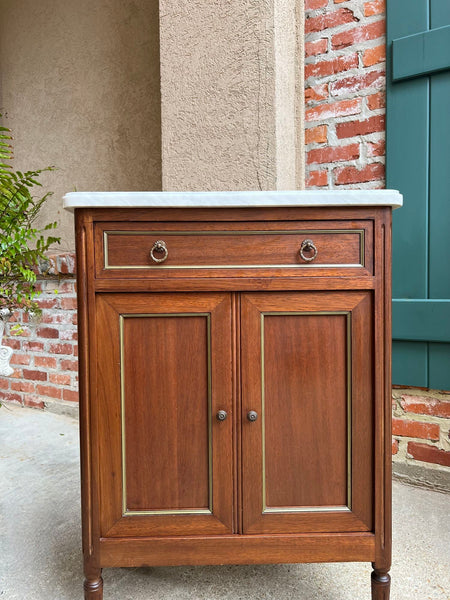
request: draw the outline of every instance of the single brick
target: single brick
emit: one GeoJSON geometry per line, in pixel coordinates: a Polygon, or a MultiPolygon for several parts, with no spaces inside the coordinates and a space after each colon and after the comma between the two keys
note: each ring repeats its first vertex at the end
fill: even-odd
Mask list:
{"type": "Polygon", "coordinates": [[[438,424],[399,419],[400,418],[392,418],[392,431],[394,435],[405,437],[411,437],[423,439],[438,440],[440,433],[440,428],[438,424]]]}
{"type": "Polygon", "coordinates": [[[43,356],[35,356],[34,361],[35,366],[38,367],[44,367],[54,369],[56,369],[57,365],[57,361],[56,358],[43,356]]]}
{"type": "Polygon", "coordinates": [[[35,289],[40,292],[44,291],[46,283],[42,281],[37,281],[35,284],[35,289]]]}
{"type": "Polygon", "coordinates": [[[376,115],[365,120],[359,121],[351,121],[343,123],[338,123],[336,126],[336,134],[339,139],[354,137],[360,135],[366,135],[370,133],[380,132],[385,130],[385,115],[376,115]]]}
{"type": "Polygon", "coordinates": [[[40,327],[37,329],[37,333],[38,337],[43,338],[48,338],[57,339],[59,336],[59,331],[56,329],[48,327],[40,327]]]}
{"type": "Polygon", "coordinates": [[[7,346],[14,349],[15,350],[20,349],[21,345],[21,343],[19,339],[15,338],[7,337],[9,338],[4,338],[2,341],[2,345],[7,346]]]}
{"type": "Polygon", "coordinates": [[[377,39],[381,37],[385,34],[385,20],[381,20],[370,24],[361,26],[355,26],[350,30],[335,34],[332,38],[332,49],[341,49],[356,44],[369,40],[377,39]]]}
{"type": "Polygon", "coordinates": [[[0,402],[5,401],[22,404],[22,397],[18,394],[6,392],[0,392],[0,402]]]}
{"type": "Polygon", "coordinates": [[[344,56],[340,56],[330,60],[324,61],[320,61],[314,64],[307,64],[305,67],[305,79],[312,77],[323,77],[346,71],[358,67],[358,55],[355,53],[344,56]]]}
{"type": "Polygon", "coordinates": [[[397,440],[396,439],[392,439],[392,455],[396,455],[398,452],[399,444],[397,440]]]}
{"type": "Polygon", "coordinates": [[[42,298],[37,300],[39,306],[42,310],[47,309],[51,309],[56,307],[58,300],[55,296],[54,298],[42,298]]]}
{"type": "Polygon", "coordinates": [[[50,344],[49,348],[49,352],[52,354],[59,354],[72,355],[73,353],[73,347],[71,344],[67,343],[57,343],[55,344],[50,344]]]}
{"type": "Polygon", "coordinates": [[[18,334],[14,334],[19,340],[25,338],[25,339],[30,337],[31,336],[31,332],[30,330],[25,328],[18,334]]]}
{"type": "Polygon", "coordinates": [[[327,51],[328,45],[328,41],[325,37],[316,41],[306,42],[305,45],[305,57],[314,56],[328,52],[327,51]]]}
{"type": "Polygon", "coordinates": [[[305,0],[305,10],[314,10],[319,9],[324,7],[328,4],[328,0],[305,0]]]}
{"type": "Polygon", "coordinates": [[[384,156],[385,154],[385,140],[381,140],[377,142],[370,142],[367,146],[368,156],[384,156]]]}
{"type": "Polygon", "coordinates": [[[364,16],[372,16],[385,13],[385,0],[372,0],[364,4],[364,16]]]}
{"type": "Polygon", "coordinates": [[[410,456],[415,459],[421,461],[440,465],[450,467],[450,451],[442,450],[434,446],[416,442],[408,442],[407,451],[410,456]]]}
{"type": "Polygon", "coordinates": [[[44,349],[44,344],[41,342],[32,341],[28,341],[23,343],[23,350],[29,352],[42,352],[44,349]]]}
{"type": "Polygon", "coordinates": [[[52,312],[46,311],[42,316],[42,323],[51,324],[76,324],[76,311],[69,310],[67,311],[56,311],[52,312]]]}
{"type": "Polygon", "coordinates": [[[308,122],[343,116],[355,115],[361,112],[361,98],[354,98],[356,99],[346,100],[320,105],[305,111],[305,120],[308,122]]]}
{"type": "Polygon", "coordinates": [[[315,187],[322,187],[328,185],[328,174],[326,170],[319,171],[311,171],[307,177],[306,182],[306,188],[315,187]]]}
{"type": "Polygon", "coordinates": [[[60,368],[65,371],[78,371],[78,362],[77,360],[65,359],[61,359],[60,364],[60,368]]]}
{"type": "Polygon", "coordinates": [[[327,140],[327,125],[321,125],[319,126],[310,128],[305,130],[305,144],[318,143],[325,143],[327,140]]]}
{"type": "Polygon", "coordinates": [[[328,98],[328,88],[329,88],[328,84],[321,84],[316,86],[305,88],[305,103],[314,102],[320,101],[328,98]]]}
{"type": "Polygon", "coordinates": [[[383,179],[385,172],[384,165],[376,162],[377,163],[371,163],[360,169],[353,167],[343,167],[334,169],[334,180],[337,185],[341,185],[361,183],[383,179]]]}
{"type": "Polygon", "coordinates": [[[47,373],[46,373],[42,371],[35,370],[23,369],[23,378],[26,379],[34,381],[47,381],[47,373]]]}
{"type": "Polygon", "coordinates": [[[64,298],[60,298],[60,305],[61,309],[66,310],[76,310],[77,308],[77,299],[75,298],[68,298],[62,297],[64,298]]]}
{"type": "Polygon", "coordinates": [[[11,382],[11,390],[19,392],[34,393],[35,391],[36,384],[29,381],[15,381],[11,382]]]}
{"type": "Polygon", "coordinates": [[[307,164],[318,163],[328,163],[358,159],[360,154],[359,144],[351,144],[343,147],[330,147],[311,150],[307,153],[307,164]]]}
{"type": "Polygon", "coordinates": [[[334,97],[338,97],[356,93],[362,90],[366,90],[369,88],[384,88],[386,84],[385,73],[382,71],[373,71],[366,73],[343,78],[330,84],[330,94],[334,97]]]}
{"type": "Polygon", "coordinates": [[[386,48],[384,44],[365,50],[363,54],[363,66],[368,67],[378,63],[386,61],[386,48]]]}
{"type": "Polygon", "coordinates": [[[24,405],[30,407],[42,409],[46,408],[45,407],[44,401],[38,396],[34,395],[25,395],[24,398],[24,405]]]}
{"type": "Polygon", "coordinates": [[[371,95],[367,97],[368,108],[371,110],[375,110],[383,108],[385,108],[385,93],[383,92],[378,92],[375,94],[371,95]]]}
{"type": "Polygon", "coordinates": [[[75,294],[75,280],[67,280],[62,282],[54,289],[56,289],[58,294],[75,294]]]}
{"type": "Polygon", "coordinates": [[[315,17],[307,18],[305,22],[305,33],[309,33],[313,32],[322,31],[326,29],[333,28],[348,23],[358,21],[351,10],[346,8],[341,8],[335,11],[326,13],[315,17]]]}
{"type": "Polygon", "coordinates": [[[63,389],[63,398],[64,400],[74,402],[78,402],[79,396],[77,391],[67,389],[63,389]]]}
{"type": "Polygon", "coordinates": [[[38,394],[56,399],[61,399],[62,395],[62,389],[47,385],[48,386],[42,385],[37,385],[36,390],[38,394]]]}
{"type": "Polygon", "coordinates": [[[11,381],[9,378],[3,377],[5,378],[0,378],[0,389],[3,390],[9,390],[11,381]]]}
{"type": "Polygon", "coordinates": [[[339,4],[347,1],[349,0],[334,0],[334,3],[337,4],[339,4]]]}
{"type": "Polygon", "coordinates": [[[11,364],[24,365],[29,365],[31,360],[31,356],[29,354],[13,353],[11,360],[10,359],[11,364]]]}
{"type": "Polygon", "coordinates": [[[436,417],[450,418],[450,401],[441,401],[434,398],[403,395],[400,402],[402,407],[406,412],[418,414],[431,415],[438,416],[436,417]]]}
{"type": "Polygon", "coordinates": [[[61,340],[76,340],[78,339],[78,335],[76,330],[63,330],[59,332],[59,336],[61,340]]]}
{"type": "Polygon", "coordinates": [[[53,384],[60,385],[69,385],[70,387],[71,381],[71,376],[68,374],[54,373],[50,373],[49,376],[49,382],[53,384]]]}

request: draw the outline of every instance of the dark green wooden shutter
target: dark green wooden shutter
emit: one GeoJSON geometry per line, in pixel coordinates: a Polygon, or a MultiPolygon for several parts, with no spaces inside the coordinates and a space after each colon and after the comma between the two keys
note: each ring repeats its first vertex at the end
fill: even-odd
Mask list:
{"type": "Polygon", "coordinates": [[[397,384],[450,390],[450,0],[387,0],[387,46],[388,52],[386,177],[388,188],[398,189],[404,194],[404,207],[394,212],[393,221],[393,383],[397,384]]]}

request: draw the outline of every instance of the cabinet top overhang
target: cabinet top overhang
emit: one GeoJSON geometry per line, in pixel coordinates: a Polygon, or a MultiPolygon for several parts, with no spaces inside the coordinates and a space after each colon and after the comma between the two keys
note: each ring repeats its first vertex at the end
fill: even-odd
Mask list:
{"type": "Polygon", "coordinates": [[[206,208],[291,207],[342,207],[373,206],[388,206],[395,208],[402,206],[402,196],[397,190],[301,190],[297,191],[240,191],[164,192],[71,192],[66,194],[63,199],[65,209],[71,211],[77,208],[206,208]]]}

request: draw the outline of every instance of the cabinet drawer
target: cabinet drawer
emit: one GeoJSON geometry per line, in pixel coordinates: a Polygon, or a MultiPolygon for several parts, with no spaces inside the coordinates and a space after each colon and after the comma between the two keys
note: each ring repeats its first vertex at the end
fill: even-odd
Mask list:
{"type": "Polygon", "coordinates": [[[237,223],[180,223],[178,229],[174,223],[100,223],[96,225],[96,267],[97,277],[124,277],[127,270],[132,271],[134,277],[147,277],[158,276],[158,271],[167,271],[175,275],[186,276],[189,271],[195,272],[197,276],[209,275],[210,271],[222,271],[225,276],[231,269],[244,270],[323,270],[356,269],[360,272],[372,273],[372,225],[371,221],[357,222],[265,222],[257,224],[237,223]]]}

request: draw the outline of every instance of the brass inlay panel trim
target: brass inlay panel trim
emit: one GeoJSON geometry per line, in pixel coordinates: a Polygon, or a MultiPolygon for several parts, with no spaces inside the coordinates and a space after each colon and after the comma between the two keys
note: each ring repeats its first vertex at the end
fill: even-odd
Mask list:
{"type": "Polygon", "coordinates": [[[267,507],[263,510],[263,514],[282,514],[291,513],[308,512],[306,513],[317,512],[321,513],[326,512],[351,512],[351,509],[346,506],[336,506],[316,507],[278,507],[277,508],[267,507]]]}
{"type": "Polygon", "coordinates": [[[163,515],[185,515],[198,514],[209,515],[213,514],[213,487],[212,464],[212,407],[211,360],[211,317],[210,313],[135,313],[131,314],[119,314],[120,363],[120,383],[121,405],[121,444],[122,466],[122,516],[163,515]],[[209,508],[174,509],[134,510],[128,510],[127,505],[126,460],[125,406],[125,384],[124,361],[124,322],[126,318],[139,318],[146,317],[150,318],[167,317],[200,317],[198,316],[207,318],[207,377],[208,381],[207,385],[208,391],[208,475],[209,497],[209,508]]]}
{"type": "Polygon", "coordinates": [[[278,312],[261,312],[261,403],[262,451],[262,514],[270,513],[275,514],[283,513],[316,512],[351,512],[352,508],[352,363],[351,359],[352,353],[351,335],[352,333],[351,312],[347,311],[295,311],[289,312],[282,311],[278,312]],[[264,356],[264,320],[265,316],[303,316],[306,315],[342,315],[346,316],[346,345],[347,349],[346,356],[347,402],[347,506],[339,506],[275,507],[267,507],[266,500],[266,460],[265,437],[265,379],[264,356]]]}
{"type": "Polygon", "coordinates": [[[150,269],[243,269],[266,268],[365,268],[365,229],[312,229],[310,230],[291,230],[225,231],[144,231],[103,231],[104,270],[118,270],[131,269],[135,270],[150,269]],[[252,235],[296,235],[329,234],[358,234],[360,239],[360,263],[346,263],[324,264],[312,263],[278,264],[236,265],[185,265],[181,266],[173,265],[127,265],[115,266],[109,264],[108,235],[119,235],[138,236],[142,235],[159,237],[166,236],[183,236],[252,235]]]}

